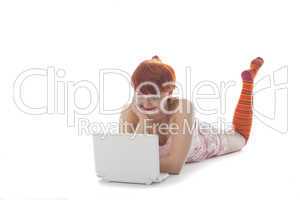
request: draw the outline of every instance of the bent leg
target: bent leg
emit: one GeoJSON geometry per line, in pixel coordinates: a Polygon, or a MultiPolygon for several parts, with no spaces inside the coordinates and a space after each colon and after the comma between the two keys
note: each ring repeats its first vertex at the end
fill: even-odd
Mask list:
{"type": "Polygon", "coordinates": [[[226,154],[233,152],[235,152],[240,150],[245,146],[246,142],[245,138],[240,134],[235,132],[234,130],[230,130],[225,132],[223,130],[213,129],[212,129],[207,132],[204,130],[201,131],[198,136],[193,138],[193,150],[189,156],[188,157],[187,161],[188,163],[193,162],[198,162],[205,159],[226,154]]]}
{"type": "Polygon", "coordinates": [[[233,132],[229,134],[224,134],[220,136],[223,144],[223,148],[222,151],[219,152],[218,155],[222,155],[234,152],[239,151],[244,147],[246,143],[246,140],[241,134],[233,132]]]}
{"type": "Polygon", "coordinates": [[[243,80],[243,84],[242,89],[238,103],[236,107],[233,119],[233,126],[234,130],[242,135],[246,140],[246,143],[249,137],[252,124],[252,119],[253,113],[252,109],[253,101],[253,81],[255,77],[257,72],[264,62],[262,58],[258,57],[259,58],[254,59],[251,63],[250,69],[248,70],[243,71],[241,75],[243,80]]]}

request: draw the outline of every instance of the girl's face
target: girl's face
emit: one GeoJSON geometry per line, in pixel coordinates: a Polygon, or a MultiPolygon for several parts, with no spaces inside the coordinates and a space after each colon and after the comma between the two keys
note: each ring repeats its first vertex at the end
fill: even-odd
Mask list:
{"type": "Polygon", "coordinates": [[[161,106],[165,106],[166,99],[169,95],[170,97],[170,92],[161,92],[160,94],[156,95],[148,94],[144,94],[137,92],[135,95],[135,104],[143,111],[158,111],[163,109],[159,107],[161,106]]]}

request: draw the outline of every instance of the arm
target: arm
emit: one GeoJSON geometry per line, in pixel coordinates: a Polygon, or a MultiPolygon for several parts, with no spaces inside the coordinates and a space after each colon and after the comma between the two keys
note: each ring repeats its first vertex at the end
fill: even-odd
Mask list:
{"type": "Polygon", "coordinates": [[[145,125],[149,122],[149,118],[148,120],[145,115],[142,114],[137,111],[133,104],[129,104],[131,105],[127,105],[123,106],[123,110],[121,113],[119,121],[119,133],[146,133],[145,125]]]}
{"type": "Polygon", "coordinates": [[[122,111],[120,115],[119,122],[119,133],[134,133],[137,126],[139,120],[137,116],[131,111],[130,105],[127,104],[123,106],[122,111]]]}
{"type": "Polygon", "coordinates": [[[191,143],[192,136],[190,132],[191,128],[192,128],[193,114],[193,108],[191,102],[187,101],[188,100],[183,100],[182,105],[182,111],[174,114],[170,120],[170,123],[176,123],[178,128],[177,128],[171,132],[172,142],[169,155],[160,159],[160,168],[161,172],[167,172],[173,174],[179,174],[185,162],[191,143]],[[188,103],[191,109],[189,113],[186,107],[188,103]]]}

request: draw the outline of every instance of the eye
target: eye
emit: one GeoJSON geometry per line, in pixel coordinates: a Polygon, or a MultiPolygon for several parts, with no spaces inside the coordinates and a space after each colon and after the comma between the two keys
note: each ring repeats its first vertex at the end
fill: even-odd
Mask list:
{"type": "Polygon", "coordinates": [[[159,101],[160,100],[160,96],[156,95],[152,95],[147,98],[151,101],[159,101]]]}
{"type": "Polygon", "coordinates": [[[161,98],[157,96],[155,97],[151,97],[150,100],[155,101],[159,100],[161,98]]]}

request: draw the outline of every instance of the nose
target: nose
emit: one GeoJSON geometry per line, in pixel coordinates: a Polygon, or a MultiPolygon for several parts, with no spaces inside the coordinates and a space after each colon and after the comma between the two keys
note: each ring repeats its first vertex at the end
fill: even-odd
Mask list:
{"type": "Polygon", "coordinates": [[[149,108],[147,107],[151,107],[151,104],[149,100],[145,100],[144,103],[144,107],[149,108]]]}
{"type": "Polygon", "coordinates": [[[153,108],[153,105],[150,100],[145,100],[143,104],[143,107],[147,109],[148,108],[153,108]]]}

